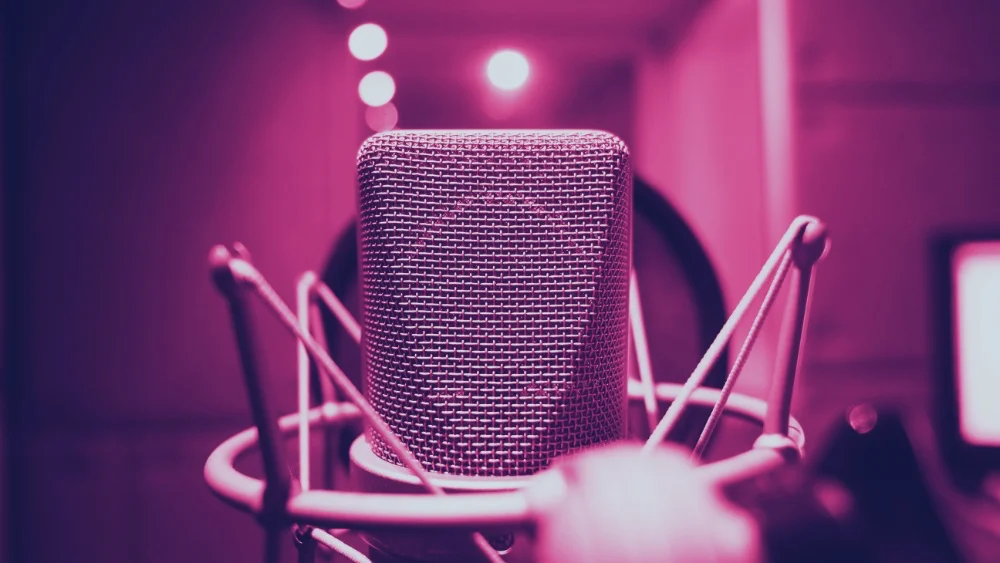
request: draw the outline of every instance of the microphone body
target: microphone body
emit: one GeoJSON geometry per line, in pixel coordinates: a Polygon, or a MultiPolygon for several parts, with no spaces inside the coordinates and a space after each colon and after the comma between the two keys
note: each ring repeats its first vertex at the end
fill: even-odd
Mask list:
{"type": "MultiPolygon", "coordinates": [[[[393,131],[372,136],[361,148],[358,162],[363,384],[366,397],[413,454],[452,493],[518,488],[557,458],[582,449],[623,439],[626,431],[629,278],[631,255],[631,173],[627,147],[611,134],[592,131],[393,131]]],[[[352,472],[359,490],[387,492],[417,487],[379,436],[369,430],[351,448],[352,472]]],[[[390,538],[382,535],[366,537],[372,547],[405,561],[470,561],[460,538],[390,538]]],[[[498,530],[487,536],[501,552],[509,547],[510,535],[498,530]]]]}

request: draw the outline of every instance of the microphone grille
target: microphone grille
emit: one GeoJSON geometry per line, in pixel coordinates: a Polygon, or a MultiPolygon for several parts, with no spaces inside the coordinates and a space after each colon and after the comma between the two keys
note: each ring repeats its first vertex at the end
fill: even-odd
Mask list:
{"type": "MultiPolygon", "coordinates": [[[[488,477],[525,476],[543,469],[558,455],[624,437],[628,338],[628,285],[631,245],[631,174],[627,147],[612,134],[593,131],[393,131],[369,138],[359,152],[359,233],[362,293],[364,389],[371,403],[425,467],[437,473],[488,477]]],[[[368,440],[377,457],[399,463],[383,441],[369,431],[368,440]]]]}

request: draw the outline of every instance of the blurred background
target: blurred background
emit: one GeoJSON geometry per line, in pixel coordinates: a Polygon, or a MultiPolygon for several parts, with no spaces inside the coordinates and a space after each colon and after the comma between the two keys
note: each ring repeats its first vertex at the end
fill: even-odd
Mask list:
{"type": "MultiPolygon", "coordinates": [[[[599,128],[618,134],[631,147],[635,171],[675,206],[700,240],[717,272],[728,309],[732,309],[795,214],[810,213],[828,223],[834,245],[819,269],[796,410],[815,449],[847,407],[861,401],[886,399],[923,413],[931,401],[930,302],[926,256],[928,237],[943,229],[1000,226],[1000,4],[927,0],[298,0],[283,2],[8,1],[3,13],[3,389],[4,553],[9,561],[254,561],[261,545],[256,523],[210,496],[201,469],[212,447],[251,423],[224,306],[209,282],[205,255],[214,243],[241,240],[281,295],[291,301],[296,275],[323,265],[337,236],[355,215],[355,154],[366,135],[389,128],[599,128]]],[[[263,323],[277,404],[285,412],[294,408],[294,345],[275,323],[263,323]]],[[[764,395],[774,354],[778,323],[770,324],[739,385],[744,392],[764,395]]]]}

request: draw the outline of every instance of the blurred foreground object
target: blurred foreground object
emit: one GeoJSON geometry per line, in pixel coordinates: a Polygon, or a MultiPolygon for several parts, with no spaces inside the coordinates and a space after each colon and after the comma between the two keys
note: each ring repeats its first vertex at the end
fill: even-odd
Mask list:
{"type": "Polygon", "coordinates": [[[968,560],[959,550],[945,523],[941,508],[936,501],[928,469],[916,452],[911,431],[897,408],[883,405],[861,404],[849,409],[840,423],[834,427],[828,445],[805,462],[727,491],[729,498],[748,509],[759,527],[766,558],[770,563],[821,562],[884,563],[942,563],[968,560]]]}
{"type": "Polygon", "coordinates": [[[725,499],[719,491],[698,474],[686,451],[670,446],[661,447],[650,455],[641,458],[638,445],[616,444],[568,458],[532,487],[531,494],[550,499],[544,512],[538,519],[537,556],[539,563],[592,562],[650,563],[667,561],[692,562],[763,562],[757,530],[749,515],[725,499]]]}
{"type": "Polygon", "coordinates": [[[545,509],[538,519],[537,556],[540,563],[617,561],[636,563],[665,561],[696,562],[831,562],[874,563],[904,561],[912,563],[964,561],[963,556],[944,523],[899,412],[890,407],[862,404],[851,409],[827,446],[811,463],[788,466],[775,473],[747,481],[723,491],[701,478],[684,450],[664,445],[647,458],[640,458],[637,447],[621,444],[582,453],[556,465],[553,472],[540,478],[530,491],[545,509]]]}
{"type": "Polygon", "coordinates": [[[842,484],[853,496],[862,539],[875,561],[884,562],[905,561],[911,563],[965,561],[946,526],[930,485],[927,470],[921,463],[914,448],[908,427],[898,409],[882,405],[860,405],[850,410],[849,414],[836,430],[824,454],[815,458],[815,474],[842,484]]]}

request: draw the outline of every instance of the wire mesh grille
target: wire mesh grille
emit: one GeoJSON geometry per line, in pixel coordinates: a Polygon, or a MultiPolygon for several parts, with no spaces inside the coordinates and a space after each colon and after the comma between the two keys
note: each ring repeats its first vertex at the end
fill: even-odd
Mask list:
{"type": "MultiPolygon", "coordinates": [[[[590,131],[534,132],[397,131],[375,135],[364,144],[359,155],[359,234],[361,251],[364,385],[370,402],[420,461],[431,471],[466,476],[523,476],[545,468],[555,457],[584,447],[623,438],[625,429],[628,296],[630,257],[631,179],[627,147],[611,134],[590,131]]],[[[379,458],[399,463],[387,446],[369,431],[368,441],[379,458]]]]}

